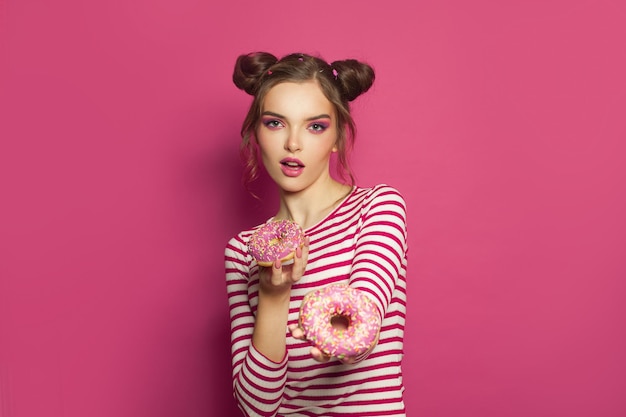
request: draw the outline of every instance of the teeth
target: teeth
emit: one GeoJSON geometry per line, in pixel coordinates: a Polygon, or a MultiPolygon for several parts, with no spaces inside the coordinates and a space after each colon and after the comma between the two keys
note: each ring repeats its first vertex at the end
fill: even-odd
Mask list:
{"type": "Polygon", "coordinates": [[[298,167],[299,165],[298,163],[292,162],[286,162],[285,165],[292,167],[298,167]]]}

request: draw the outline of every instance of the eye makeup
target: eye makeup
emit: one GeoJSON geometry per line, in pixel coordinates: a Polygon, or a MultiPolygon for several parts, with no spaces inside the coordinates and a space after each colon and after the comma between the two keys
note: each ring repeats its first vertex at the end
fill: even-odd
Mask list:
{"type": "MultiPolygon", "coordinates": [[[[329,115],[325,114],[321,114],[316,116],[304,119],[308,123],[306,129],[315,134],[320,134],[327,130],[331,125],[331,119],[329,115]]],[[[261,123],[269,129],[275,130],[286,126],[283,116],[273,112],[267,111],[262,114],[261,123]]]]}
{"type": "Polygon", "coordinates": [[[282,121],[272,117],[263,117],[261,121],[264,126],[270,129],[276,129],[282,126],[283,125],[282,121]]]}
{"type": "Polygon", "coordinates": [[[319,121],[313,121],[313,122],[309,124],[308,129],[314,132],[315,133],[322,133],[329,128],[330,124],[326,121],[322,121],[318,120],[319,121]]]}

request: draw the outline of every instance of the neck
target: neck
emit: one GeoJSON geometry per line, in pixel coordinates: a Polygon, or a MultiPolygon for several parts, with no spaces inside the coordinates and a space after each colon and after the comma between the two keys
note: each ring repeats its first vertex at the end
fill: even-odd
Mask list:
{"type": "Polygon", "coordinates": [[[341,202],[350,192],[353,187],[341,183],[329,177],[325,183],[294,193],[281,190],[280,195],[280,207],[275,219],[287,218],[296,221],[304,229],[314,226],[336,208],[341,202]]]}

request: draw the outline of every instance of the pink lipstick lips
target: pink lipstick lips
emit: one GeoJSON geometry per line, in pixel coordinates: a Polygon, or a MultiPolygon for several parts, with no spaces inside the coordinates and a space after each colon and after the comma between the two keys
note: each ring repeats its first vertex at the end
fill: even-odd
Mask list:
{"type": "Polygon", "coordinates": [[[305,167],[303,163],[299,160],[295,158],[285,158],[280,161],[281,167],[282,172],[287,176],[292,177],[296,177],[300,175],[305,167]]]}

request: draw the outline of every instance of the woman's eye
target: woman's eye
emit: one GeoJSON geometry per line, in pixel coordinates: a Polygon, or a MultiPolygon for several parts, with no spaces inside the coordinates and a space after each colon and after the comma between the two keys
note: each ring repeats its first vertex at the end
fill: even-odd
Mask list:
{"type": "Polygon", "coordinates": [[[315,132],[322,132],[327,129],[328,126],[324,124],[320,123],[312,123],[309,128],[315,132]]]}
{"type": "Polygon", "coordinates": [[[269,119],[271,120],[267,120],[263,121],[263,124],[267,127],[271,129],[279,128],[282,125],[280,121],[279,120],[269,119]]]}

